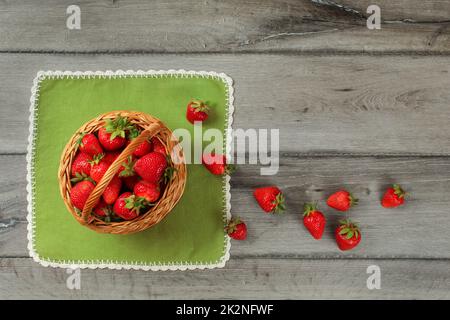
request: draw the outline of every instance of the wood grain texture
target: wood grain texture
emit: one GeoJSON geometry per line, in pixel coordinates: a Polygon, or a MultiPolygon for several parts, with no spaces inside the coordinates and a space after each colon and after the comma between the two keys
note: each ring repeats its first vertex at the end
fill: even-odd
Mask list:
{"type": "Polygon", "coordinates": [[[371,1],[347,0],[297,0],[207,1],[185,0],[176,2],[163,0],[149,2],[144,0],[106,1],[83,0],[77,2],[81,9],[81,30],[69,30],[66,26],[66,9],[73,1],[47,1],[43,4],[29,0],[25,1],[4,2],[0,4],[0,51],[139,52],[211,52],[252,51],[265,52],[269,50],[300,51],[344,51],[361,52],[408,51],[448,53],[450,48],[450,32],[448,20],[450,9],[446,2],[437,0],[423,1],[419,0],[399,1],[381,0],[376,3],[382,8],[383,30],[370,31],[366,27],[366,10],[371,1]]]}
{"type": "Polygon", "coordinates": [[[22,153],[26,150],[28,131],[28,118],[30,87],[38,70],[45,70],[170,69],[212,70],[229,74],[235,80],[235,113],[234,128],[280,128],[280,151],[295,153],[313,153],[404,154],[435,155],[450,154],[450,128],[448,124],[450,117],[450,82],[448,57],[422,57],[388,56],[375,58],[368,56],[329,56],[307,57],[291,55],[227,55],[88,55],[0,54],[0,82],[2,86],[0,93],[0,118],[9,120],[2,123],[3,133],[0,137],[0,153],[22,153]]]}
{"type": "MultiPolygon", "coordinates": [[[[286,157],[281,159],[280,172],[275,176],[259,176],[259,166],[243,165],[232,178],[232,214],[240,216],[248,224],[249,234],[247,241],[233,244],[231,251],[232,257],[346,258],[450,258],[449,245],[450,241],[448,211],[450,200],[448,193],[450,186],[450,158],[308,158],[286,157]],[[286,194],[288,210],[285,214],[278,216],[264,214],[253,199],[252,192],[254,187],[277,184],[286,194]],[[359,222],[363,233],[363,239],[360,246],[350,252],[340,252],[335,244],[333,232],[338,220],[347,216],[359,222]],[[301,223],[301,215],[304,202],[318,201],[328,220],[326,231],[322,240],[318,241],[312,239],[301,223]],[[346,188],[360,199],[360,204],[344,215],[327,207],[324,200],[333,192],[341,188],[346,188]],[[400,183],[409,193],[407,204],[394,210],[388,210],[381,207],[379,201],[386,187],[393,182],[400,183]]],[[[15,257],[27,256],[26,241],[25,156],[0,156],[2,183],[0,191],[0,223],[4,223],[0,230],[0,256],[15,257]]]]}
{"type": "Polygon", "coordinates": [[[104,270],[81,270],[81,290],[70,290],[65,286],[69,274],[63,269],[42,268],[29,259],[4,259],[0,260],[0,286],[9,290],[0,290],[0,299],[129,299],[309,299],[450,299],[450,261],[410,260],[323,260],[271,259],[232,259],[224,269],[197,271],[177,271],[155,272],[104,270]],[[366,284],[369,275],[366,271],[369,265],[378,265],[381,271],[381,290],[368,290],[366,284]]]}

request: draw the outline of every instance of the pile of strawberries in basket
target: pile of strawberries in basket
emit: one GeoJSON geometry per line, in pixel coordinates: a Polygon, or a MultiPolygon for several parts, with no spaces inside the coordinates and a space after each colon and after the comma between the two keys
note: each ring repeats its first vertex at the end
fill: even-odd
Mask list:
{"type": "MultiPolygon", "coordinates": [[[[150,140],[145,141],[138,146],[131,156],[126,159],[103,193],[93,212],[97,217],[107,222],[115,221],[132,220],[157,202],[162,194],[167,183],[171,178],[174,170],[164,146],[158,138],[154,137],[150,140]]],[[[98,132],[82,134],[78,141],[78,149],[71,166],[72,187],[70,195],[71,202],[77,211],[81,212],[89,196],[114,161],[128,144],[140,134],[140,128],[130,123],[126,117],[119,117],[113,120],[107,120],[106,124],[98,132]]]]}

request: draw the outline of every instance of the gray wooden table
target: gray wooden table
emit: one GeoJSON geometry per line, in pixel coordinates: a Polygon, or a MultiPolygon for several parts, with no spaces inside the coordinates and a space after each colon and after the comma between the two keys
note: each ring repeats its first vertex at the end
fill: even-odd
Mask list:
{"type": "MultiPolygon", "coordinates": [[[[202,1],[78,1],[81,11],[81,30],[67,30],[66,25],[66,7],[74,2],[49,0],[44,4],[28,0],[0,3],[0,298],[193,298],[406,298],[411,299],[450,298],[450,3],[438,0],[378,0],[383,20],[382,30],[369,30],[366,26],[368,0],[202,1]],[[249,238],[246,242],[233,243],[230,260],[224,269],[182,272],[158,272],[82,270],[81,290],[67,290],[65,270],[40,267],[28,257],[26,235],[25,153],[27,144],[29,99],[32,80],[38,70],[179,69],[224,71],[235,80],[236,106],[234,128],[280,128],[280,170],[277,176],[259,176],[259,166],[243,165],[232,178],[232,213],[240,215],[249,223],[249,238]],[[331,223],[320,243],[311,239],[299,221],[303,201],[321,200],[341,186],[350,189],[362,200],[352,216],[361,223],[364,239],[358,249],[345,253],[339,252],[333,240],[331,223]],[[252,199],[252,187],[262,184],[277,184],[286,192],[288,209],[284,216],[264,216],[252,199]],[[410,192],[410,198],[406,206],[392,211],[383,210],[378,203],[384,188],[391,182],[399,182],[410,192]],[[369,290],[366,285],[369,265],[378,265],[381,270],[381,290],[369,290]]],[[[330,213],[330,222],[335,222],[340,215],[330,213]]]]}

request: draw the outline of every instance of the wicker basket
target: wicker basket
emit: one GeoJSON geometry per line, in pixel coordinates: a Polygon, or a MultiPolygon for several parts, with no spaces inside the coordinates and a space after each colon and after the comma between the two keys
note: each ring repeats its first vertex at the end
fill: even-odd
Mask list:
{"type": "Polygon", "coordinates": [[[172,209],[180,199],[184,191],[187,172],[183,152],[173,137],[171,132],[160,120],[142,112],[124,111],[115,111],[102,114],[84,124],[70,139],[62,153],[58,175],[60,186],[60,192],[66,206],[79,223],[99,233],[122,234],[130,234],[144,230],[160,222],[172,209]],[[174,153],[177,157],[177,162],[172,161],[176,170],[173,177],[166,187],[158,202],[147,211],[133,220],[117,222],[106,222],[95,216],[91,212],[112,179],[128,156],[132,154],[139,144],[154,136],[159,139],[166,148],[167,153],[173,157],[174,153]],[[77,140],[81,132],[92,133],[98,131],[105,123],[105,119],[113,119],[119,116],[127,117],[130,122],[143,129],[139,136],[133,140],[122,152],[109,168],[88,198],[81,214],[76,211],[70,202],[71,178],[71,165],[77,151],[77,140]]]}

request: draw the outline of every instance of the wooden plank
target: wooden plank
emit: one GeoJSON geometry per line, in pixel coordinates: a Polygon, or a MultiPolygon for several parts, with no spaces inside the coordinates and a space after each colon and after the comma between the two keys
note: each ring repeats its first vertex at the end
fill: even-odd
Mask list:
{"type": "Polygon", "coordinates": [[[9,51],[130,52],[218,52],[283,50],[292,51],[333,51],[337,50],[361,52],[374,51],[397,51],[450,52],[448,20],[450,9],[446,3],[438,0],[426,1],[417,0],[399,1],[381,0],[376,3],[382,8],[383,30],[371,31],[366,28],[366,9],[371,1],[347,0],[343,1],[317,0],[288,0],[281,2],[272,0],[258,1],[205,1],[186,0],[175,3],[163,0],[149,2],[141,0],[115,1],[101,1],[87,0],[77,3],[81,10],[81,30],[69,30],[66,26],[66,8],[74,2],[52,0],[42,4],[29,0],[17,2],[3,2],[0,6],[0,51],[9,51]]]}
{"type": "Polygon", "coordinates": [[[0,285],[4,290],[0,290],[0,299],[170,299],[340,299],[450,299],[450,261],[410,260],[324,260],[272,259],[231,259],[224,269],[197,271],[176,271],[156,272],[105,270],[80,270],[80,290],[68,290],[66,284],[67,279],[70,275],[63,269],[43,268],[29,259],[10,259],[2,258],[0,262],[0,285]],[[368,290],[367,285],[367,268],[371,265],[379,266],[381,273],[381,290],[368,290]]]}
{"type": "MultiPolygon", "coordinates": [[[[275,176],[259,176],[259,166],[244,165],[232,177],[232,214],[241,216],[248,224],[249,233],[248,240],[241,242],[234,242],[231,250],[232,256],[247,257],[358,258],[450,258],[449,245],[450,241],[448,211],[450,200],[448,193],[450,186],[450,158],[332,158],[304,158],[286,157],[281,159],[280,172],[275,176]],[[264,214],[253,199],[252,193],[253,187],[276,184],[286,193],[288,211],[283,215],[277,216],[264,214]],[[362,228],[363,238],[361,245],[352,251],[342,253],[337,249],[333,234],[337,221],[344,217],[349,217],[359,222],[362,228]],[[321,241],[313,240],[300,222],[303,203],[317,200],[328,220],[326,231],[321,241]],[[336,212],[325,205],[324,198],[340,188],[346,188],[360,199],[360,204],[346,214],[336,212]],[[381,207],[379,203],[383,190],[392,182],[399,182],[410,194],[406,206],[393,210],[388,210],[381,207]]],[[[0,156],[0,168],[2,168],[2,184],[0,191],[0,221],[4,226],[0,230],[0,256],[19,257],[28,255],[26,248],[26,238],[25,161],[24,156],[0,156]]]]}
{"type": "Polygon", "coordinates": [[[387,56],[374,58],[370,56],[304,56],[272,54],[262,55],[247,54],[231,55],[226,54],[214,55],[94,55],[0,54],[0,82],[2,86],[0,93],[0,118],[8,120],[2,123],[3,133],[0,138],[0,153],[25,153],[27,143],[29,99],[32,80],[38,70],[165,69],[213,70],[229,74],[235,81],[235,107],[234,128],[280,128],[280,148],[282,152],[300,153],[415,154],[450,154],[450,128],[448,124],[450,117],[450,96],[449,57],[421,57],[387,56]]]}

